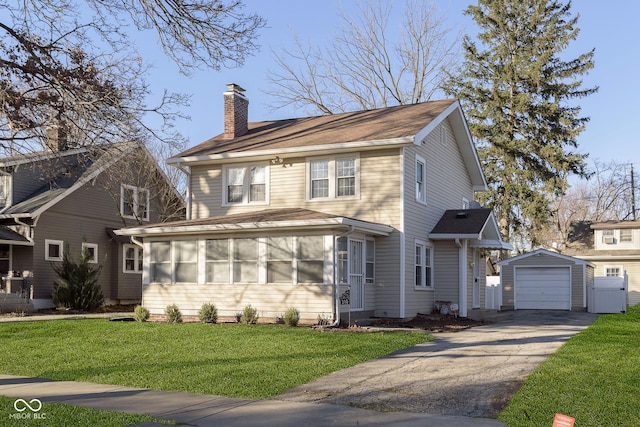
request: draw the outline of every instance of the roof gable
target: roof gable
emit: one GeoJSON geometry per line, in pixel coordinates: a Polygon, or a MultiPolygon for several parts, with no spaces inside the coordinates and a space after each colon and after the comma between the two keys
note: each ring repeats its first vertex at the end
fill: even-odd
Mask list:
{"type": "Polygon", "coordinates": [[[528,253],[521,254],[517,256],[505,259],[496,263],[501,266],[502,266],[510,263],[516,261],[530,257],[544,255],[559,258],[568,261],[573,262],[580,265],[593,265],[589,262],[581,259],[566,255],[556,252],[541,248],[528,253]]]}

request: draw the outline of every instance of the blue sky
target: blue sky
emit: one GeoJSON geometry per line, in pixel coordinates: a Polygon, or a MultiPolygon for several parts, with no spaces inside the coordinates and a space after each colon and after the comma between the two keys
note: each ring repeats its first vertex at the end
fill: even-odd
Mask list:
{"type": "MultiPolygon", "coordinates": [[[[244,0],[246,12],[255,12],[267,19],[268,27],[262,30],[258,42],[261,46],[260,54],[248,59],[242,68],[198,72],[189,77],[180,75],[176,66],[165,60],[159,48],[149,39],[143,39],[145,59],[155,64],[147,81],[158,95],[166,88],[172,91],[192,94],[191,106],[184,111],[192,120],[177,122],[178,129],[189,139],[190,147],[222,132],[222,95],[227,83],[236,83],[244,88],[250,101],[249,114],[250,122],[303,116],[306,114],[290,109],[272,110],[268,104],[274,101],[263,93],[269,88],[266,76],[267,69],[275,69],[271,50],[292,45],[293,32],[303,41],[310,39],[316,44],[324,44],[339,22],[338,8],[349,11],[357,9],[354,2],[347,0],[306,1],[302,0],[244,0]]],[[[578,38],[565,50],[569,55],[583,53],[595,47],[595,68],[584,78],[585,86],[600,86],[599,92],[579,102],[584,115],[592,119],[578,139],[580,153],[589,153],[589,163],[595,159],[605,162],[634,163],[635,171],[640,171],[640,152],[636,124],[640,119],[633,106],[640,97],[640,21],[640,3],[636,0],[573,0],[572,13],[581,15],[577,24],[581,30],[578,38]]],[[[461,31],[473,34],[476,30],[474,21],[462,13],[471,2],[462,0],[436,0],[437,8],[447,16],[449,26],[456,32],[461,31]]],[[[401,1],[395,1],[394,8],[401,12],[401,1]]]]}

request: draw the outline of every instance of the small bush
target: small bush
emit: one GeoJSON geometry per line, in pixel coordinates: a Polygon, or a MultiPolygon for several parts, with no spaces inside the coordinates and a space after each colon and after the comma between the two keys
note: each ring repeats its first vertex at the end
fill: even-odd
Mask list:
{"type": "Polygon", "coordinates": [[[240,322],[246,324],[256,324],[259,318],[258,314],[257,309],[252,307],[251,305],[247,305],[244,309],[240,319],[240,322]]]}
{"type": "Polygon", "coordinates": [[[150,314],[149,310],[144,307],[140,305],[139,305],[135,307],[134,314],[134,319],[139,322],[145,322],[149,319],[150,315],[150,314]]]}
{"type": "Polygon", "coordinates": [[[198,313],[198,316],[201,323],[217,323],[218,316],[217,309],[215,305],[208,303],[204,303],[198,313]]]}
{"type": "Polygon", "coordinates": [[[289,307],[286,311],[283,317],[284,317],[284,322],[289,326],[293,327],[297,326],[299,321],[300,317],[299,311],[295,308],[293,307],[289,307]]]}
{"type": "Polygon", "coordinates": [[[101,264],[94,265],[91,261],[91,257],[87,251],[83,252],[77,261],[72,258],[68,250],[63,253],[63,261],[51,264],[58,277],[58,281],[54,283],[54,289],[52,295],[52,301],[58,307],[83,310],[92,310],[103,305],[104,301],[101,285],[98,280],[101,272],[102,266],[101,264]]]}
{"type": "Polygon", "coordinates": [[[182,315],[178,307],[174,304],[170,305],[168,305],[165,310],[165,314],[167,322],[172,323],[181,323],[182,321],[182,315]]]}

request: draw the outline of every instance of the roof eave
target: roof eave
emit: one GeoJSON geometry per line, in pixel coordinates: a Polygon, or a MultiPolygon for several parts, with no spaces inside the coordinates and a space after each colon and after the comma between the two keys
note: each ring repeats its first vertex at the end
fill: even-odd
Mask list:
{"type": "Polygon", "coordinates": [[[348,229],[350,228],[368,234],[387,236],[393,231],[392,227],[380,224],[369,223],[348,218],[340,217],[335,218],[308,220],[270,221],[245,223],[227,224],[199,225],[173,226],[169,225],[160,227],[147,228],[143,227],[114,230],[114,234],[125,236],[155,236],[198,235],[259,230],[263,231],[272,230],[302,230],[336,228],[348,229]]]}
{"type": "Polygon", "coordinates": [[[169,158],[165,162],[170,165],[174,165],[187,164],[191,165],[204,164],[210,164],[237,159],[240,160],[253,159],[251,160],[266,159],[275,156],[296,155],[300,154],[309,155],[319,155],[343,151],[358,150],[362,151],[397,146],[404,146],[413,144],[415,136],[406,136],[397,138],[376,140],[354,141],[352,142],[283,148],[278,148],[262,150],[254,150],[231,152],[209,155],[197,156],[175,157],[169,158]]]}

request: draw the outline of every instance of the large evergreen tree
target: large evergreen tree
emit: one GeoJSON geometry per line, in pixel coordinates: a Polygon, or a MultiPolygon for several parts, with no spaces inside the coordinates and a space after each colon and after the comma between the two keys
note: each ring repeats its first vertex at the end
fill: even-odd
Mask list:
{"type": "Polygon", "coordinates": [[[594,49],[569,60],[562,53],[578,35],[577,16],[570,16],[571,4],[553,0],[478,0],[478,6],[468,6],[464,14],[471,15],[480,28],[478,45],[468,35],[462,40],[465,58],[460,74],[451,78],[447,85],[446,91],[461,99],[490,189],[480,200],[496,212],[504,238],[518,246],[524,241],[536,245],[535,231],[540,229],[549,218],[549,196],[562,193],[567,187],[568,174],[585,175],[585,155],[577,153],[577,138],[590,118],[580,116],[581,108],[574,100],[593,94],[598,88],[584,88],[581,78],[593,67],[594,49]]]}

